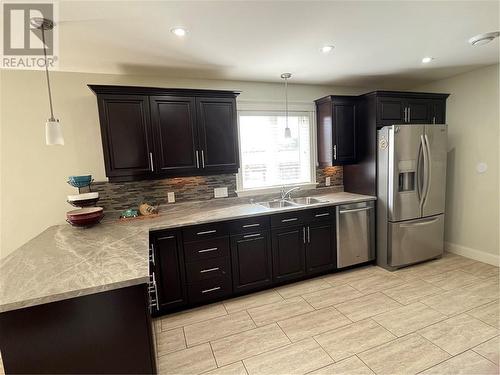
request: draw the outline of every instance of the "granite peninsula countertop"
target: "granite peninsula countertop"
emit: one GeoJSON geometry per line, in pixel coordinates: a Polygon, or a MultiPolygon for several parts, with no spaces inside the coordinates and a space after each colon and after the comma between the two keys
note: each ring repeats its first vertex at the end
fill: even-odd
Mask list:
{"type": "Polygon", "coordinates": [[[377,199],[371,196],[341,192],[313,194],[327,202],[314,205],[269,209],[254,203],[249,203],[249,199],[231,198],[198,202],[179,203],[162,207],[159,218],[120,222],[116,219],[118,214],[108,214],[106,219],[100,224],[88,229],[75,228],[67,224],[52,226],[4,258],[0,260],[0,312],[8,311],[144,283],[148,283],[148,253],[149,231],[167,229],[197,224],[241,218],[281,212],[302,210],[314,207],[328,206],[377,199]]]}

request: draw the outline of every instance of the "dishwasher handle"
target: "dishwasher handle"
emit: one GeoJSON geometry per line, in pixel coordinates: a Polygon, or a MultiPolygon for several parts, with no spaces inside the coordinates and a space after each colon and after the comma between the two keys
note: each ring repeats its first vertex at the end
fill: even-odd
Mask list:
{"type": "Polygon", "coordinates": [[[372,207],[362,207],[364,208],[349,209],[343,210],[339,210],[339,212],[340,214],[351,213],[357,212],[370,210],[374,208],[372,207]]]}

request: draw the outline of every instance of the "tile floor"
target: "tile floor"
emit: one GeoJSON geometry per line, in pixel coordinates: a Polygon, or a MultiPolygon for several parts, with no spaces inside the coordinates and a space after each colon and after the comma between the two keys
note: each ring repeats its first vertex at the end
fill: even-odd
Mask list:
{"type": "Polygon", "coordinates": [[[500,323],[499,318],[499,268],[448,253],[441,259],[390,273],[374,265],[305,281],[158,318],[154,321],[156,336],[158,370],[162,374],[232,374],[236,375],[273,374],[475,374],[499,374],[500,323]]]}

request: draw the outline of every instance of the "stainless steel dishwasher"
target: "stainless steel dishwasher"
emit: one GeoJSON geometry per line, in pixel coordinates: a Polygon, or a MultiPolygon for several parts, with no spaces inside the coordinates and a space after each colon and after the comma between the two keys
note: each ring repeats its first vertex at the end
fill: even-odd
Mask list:
{"type": "Polygon", "coordinates": [[[337,267],[341,268],[373,260],[375,256],[375,228],[374,201],[367,201],[337,206],[336,211],[337,243],[337,267]]]}

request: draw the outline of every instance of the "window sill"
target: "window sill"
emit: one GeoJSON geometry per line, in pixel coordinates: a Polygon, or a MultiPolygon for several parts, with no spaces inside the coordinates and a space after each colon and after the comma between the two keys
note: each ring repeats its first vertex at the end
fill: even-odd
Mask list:
{"type": "MultiPolygon", "coordinates": [[[[239,190],[235,191],[238,197],[246,197],[262,195],[275,193],[279,194],[283,188],[280,186],[273,186],[273,187],[239,190]]],[[[302,183],[300,184],[292,184],[286,185],[286,189],[290,189],[294,187],[299,187],[303,190],[315,189],[319,183],[302,183]]]]}

